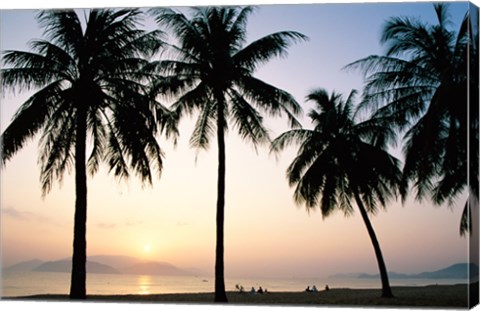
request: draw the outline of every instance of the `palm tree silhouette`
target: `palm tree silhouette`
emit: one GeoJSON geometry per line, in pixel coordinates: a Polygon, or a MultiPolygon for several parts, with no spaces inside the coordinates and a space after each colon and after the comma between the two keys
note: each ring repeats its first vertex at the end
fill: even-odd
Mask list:
{"type": "MultiPolygon", "coordinates": [[[[370,56],[350,64],[346,68],[357,68],[365,73],[367,81],[364,91],[364,100],[363,107],[376,110],[375,118],[381,119],[399,132],[403,132],[405,161],[403,172],[405,179],[413,183],[416,190],[416,198],[420,200],[429,195],[437,205],[447,201],[452,204],[455,197],[468,186],[471,195],[478,199],[478,146],[479,116],[478,43],[478,26],[474,28],[470,20],[474,12],[467,12],[457,33],[449,29],[450,23],[447,4],[439,3],[434,5],[438,24],[430,25],[413,18],[405,17],[391,18],[384,26],[381,40],[388,48],[385,56],[370,56]]],[[[467,210],[469,205],[467,199],[461,223],[461,235],[468,231],[467,210]]]]}
{"type": "Polygon", "coordinates": [[[316,108],[308,112],[315,129],[295,129],[285,132],[272,142],[271,151],[278,152],[293,143],[300,145],[297,155],[287,169],[287,176],[290,186],[295,186],[294,199],[297,204],[305,204],[308,209],[319,206],[324,218],[339,208],[347,215],[353,213],[352,198],[358,207],[374,248],[380,272],[382,285],[382,297],[393,297],[390,287],[386,268],[378,240],[367,213],[375,213],[379,206],[385,208],[388,199],[396,195],[401,183],[401,172],[398,160],[385,151],[385,146],[394,136],[393,132],[374,119],[356,123],[353,108],[353,100],[356,92],[352,91],[345,102],[340,95],[334,92],[329,96],[326,90],[318,89],[308,94],[307,99],[316,103],[316,108]]]}
{"type": "Polygon", "coordinates": [[[36,90],[34,94],[23,103],[2,135],[2,166],[33,137],[40,133],[40,150],[41,180],[43,196],[50,192],[54,180],[62,180],[65,170],[75,169],[75,196],[74,234],[70,298],[83,300],[86,296],[86,227],[87,205],[87,170],[92,175],[97,172],[101,161],[107,162],[114,175],[120,178],[129,178],[129,167],[146,183],[152,183],[152,165],[160,172],[162,168],[162,152],[154,137],[157,130],[155,116],[151,109],[155,104],[146,95],[146,82],[153,76],[143,68],[147,62],[141,57],[150,55],[160,48],[159,31],[147,33],[136,28],[143,14],[138,10],[93,10],[88,13],[85,30],[75,10],[54,11],[50,10],[41,11],[36,17],[44,30],[48,40],[36,40],[31,43],[32,52],[3,51],[2,88],[17,90],[36,90]]]}
{"type": "Polygon", "coordinates": [[[259,65],[267,62],[274,57],[285,55],[288,47],[293,43],[307,38],[298,32],[287,31],[271,34],[255,41],[244,47],[246,39],[246,24],[253,7],[200,7],[191,9],[193,13],[190,19],[182,13],[168,8],[155,8],[150,11],[158,24],[171,29],[178,43],[171,48],[176,57],[172,60],[159,61],[156,65],[158,72],[164,77],[152,86],[154,92],[178,97],[171,107],[178,117],[200,111],[190,142],[192,147],[200,149],[208,149],[212,135],[216,132],[218,148],[218,166],[215,274],[215,302],[227,302],[224,280],[224,240],[225,176],[226,167],[225,148],[225,133],[228,129],[228,121],[231,120],[242,138],[250,142],[255,146],[269,141],[269,135],[263,124],[263,119],[259,110],[271,116],[279,116],[284,112],[289,119],[292,127],[298,125],[295,115],[301,112],[301,108],[290,94],[258,79],[252,75],[259,65]]]}

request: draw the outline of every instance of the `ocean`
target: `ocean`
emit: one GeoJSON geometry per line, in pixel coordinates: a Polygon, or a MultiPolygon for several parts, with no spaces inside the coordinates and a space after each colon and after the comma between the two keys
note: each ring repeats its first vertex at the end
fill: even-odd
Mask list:
{"type": "MultiPolygon", "coordinates": [[[[189,293],[214,292],[214,277],[176,276],[146,275],[106,274],[87,274],[87,294],[103,295],[124,294],[138,294],[189,293]]],[[[320,290],[324,289],[327,284],[331,288],[381,288],[380,279],[338,278],[230,278],[226,277],[226,291],[236,291],[236,285],[242,285],[247,292],[254,286],[257,290],[259,286],[270,291],[303,291],[308,286],[312,287],[314,285],[320,290]]],[[[1,297],[10,297],[40,294],[68,294],[70,285],[70,273],[8,271],[1,274],[1,297]]],[[[391,286],[422,286],[434,284],[454,284],[467,283],[467,279],[390,279],[391,286]]]]}

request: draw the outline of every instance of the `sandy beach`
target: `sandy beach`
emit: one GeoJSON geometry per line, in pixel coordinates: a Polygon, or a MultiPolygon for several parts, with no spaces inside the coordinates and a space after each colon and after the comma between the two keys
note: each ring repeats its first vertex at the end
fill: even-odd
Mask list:
{"type": "MultiPolygon", "coordinates": [[[[269,292],[265,294],[259,294],[232,292],[227,293],[230,304],[241,305],[288,305],[292,306],[311,305],[336,306],[399,306],[464,308],[468,306],[468,297],[467,284],[459,285],[433,285],[422,287],[392,287],[395,298],[380,298],[380,289],[331,289],[327,291],[323,290],[318,292],[269,292]]],[[[204,293],[184,294],[177,294],[122,295],[88,295],[87,300],[93,302],[127,302],[150,303],[163,303],[208,304],[213,302],[213,293],[204,293]]],[[[9,300],[68,301],[68,295],[36,295],[23,297],[3,298],[9,300]]],[[[476,288],[478,292],[478,282],[476,288]]]]}

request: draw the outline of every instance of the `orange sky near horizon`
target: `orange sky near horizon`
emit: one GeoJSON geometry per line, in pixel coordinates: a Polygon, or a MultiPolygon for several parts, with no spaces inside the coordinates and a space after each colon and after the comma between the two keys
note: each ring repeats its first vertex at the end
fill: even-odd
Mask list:
{"type": "MultiPolygon", "coordinates": [[[[346,217],[339,212],[323,220],[319,211],[306,212],[305,207],[295,205],[284,172],[296,153],[295,145],[278,156],[269,154],[268,146],[259,148],[257,152],[236,135],[235,130],[231,128],[226,141],[227,151],[225,241],[225,277],[274,276],[327,276],[337,273],[361,272],[379,273],[371,242],[359,213],[346,217]]],[[[154,180],[154,185],[142,187],[134,176],[127,182],[120,182],[110,175],[104,164],[96,175],[88,178],[87,250],[88,255],[123,255],[168,262],[182,268],[196,268],[211,274],[214,268],[217,149],[214,142],[209,150],[197,153],[189,147],[188,140],[191,134],[192,120],[184,119],[181,124],[180,139],[176,148],[161,136],[159,140],[166,154],[162,177],[154,180]]],[[[302,100],[312,88],[321,87],[342,92],[347,96],[350,88],[361,88],[361,76],[357,73],[346,73],[340,69],[347,63],[368,55],[383,51],[378,45],[381,22],[389,17],[414,12],[430,20],[433,14],[432,6],[424,4],[369,5],[360,7],[351,4],[343,5],[289,6],[288,11],[292,19],[282,19],[286,6],[261,7],[249,20],[251,39],[279,30],[297,30],[309,36],[310,42],[291,47],[288,57],[265,65],[258,73],[259,77],[292,93],[301,104],[306,115],[311,105],[302,100]],[[335,24],[343,20],[349,23],[335,24]]],[[[74,199],[73,173],[66,175],[61,186],[56,184],[50,193],[42,200],[37,161],[37,140],[32,140],[1,171],[1,253],[3,266],[30,259],[54,260],[72,256],[74,199]]],[[[468,260],[468,239],[459,235],[460,217],[466,197],[465,193],[456,200],[456,206],[433,206],[429,201],[415,202],[411,196],[403,207],[399,202],[391,202],[386,211],[381,210],[371,218],[379,240],[388,270],[405,273],[416,273],[440,269],[452,264],[468,260]]],[[[0,11],[1,49],[24,49],[25,42],[42,34],[31,20],[32,12],[0,11]],[[22,32],[11,33],[17,23],[24,22],[22,32]]],[[[3,132],[14,112],[28,94],[2,94],[0,128],[3,132]]],[[[267,120],[267,127],[272,130],[272,139],[287,129],[287,120],[267,120]]],[[[455,21],[465,7],[455,3],[455,21]]],[[[305,115],[300,121],[308,127],[305,115]]]]}

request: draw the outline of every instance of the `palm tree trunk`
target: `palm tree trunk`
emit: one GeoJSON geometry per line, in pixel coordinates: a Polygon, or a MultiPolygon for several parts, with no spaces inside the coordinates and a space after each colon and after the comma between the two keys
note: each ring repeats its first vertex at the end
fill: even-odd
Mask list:
{"type": "Polygon", "coordinates": [[[86,299],[86,238],[87,194],[86,165],[86,113],[85,109],[78,109],[76,122],[75,151],[75,177],[76,197],[74,223],[74,231],[73,250],[71,278],[70,299],[86,299]]]}
{"type": "Polygon", "coordinates": [[[225,102],[222,95],[217,96],[217,131],[218,153],[218,173],[217,196],[216,235],[216,245],[215,268],[215,293],[214,302],[228,302],[225,290],[224,271],[224,224],[225,202],[225,175],[226,171],[225,167],[226,165],[224,127],[225,122],[224,111],[225,102]]]}
{"type": "Polygon", "coordinates": [[[382,287],[382,297],[386,297],[389,298],[394,297],[390,287],[389,282],[386,266],[384,262],[383,256],[381,251],[380,246],[375,233],[372,225],[370,221],[366,210],[357,191],[354,192],[355,199],[367,229],[369,235],[374,248],[375,254],[377,259],[378,265],[380,272],[382,287]]]}

